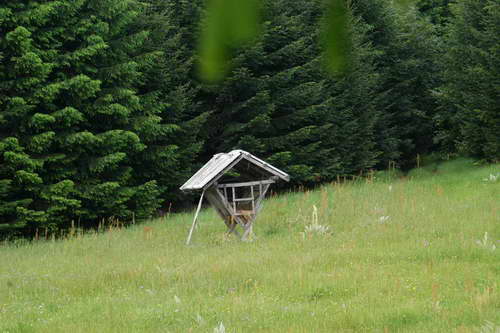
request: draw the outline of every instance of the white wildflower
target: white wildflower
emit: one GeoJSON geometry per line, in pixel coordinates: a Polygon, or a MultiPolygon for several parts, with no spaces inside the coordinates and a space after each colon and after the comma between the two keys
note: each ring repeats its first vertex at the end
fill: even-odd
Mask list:
{"type": "Polygon", "coordinates": [[[318,222],[318,213],[317,208],[314,204],[313,206],[312,221],[310,225],[307,225],[302,233],[303,238],[305,239],[308,234],[316,234],[323,235],[329,232],[330,228],[328,226],[320,225],[318,222]]]}
{"type": "Polygon", "coordinates": [[[489,241],[488,232],[485,232],[482,240],[476,240],[476,244],[477,244],[481,247],[492,250],[492,251],[496,250],[496,245],[490,239],[489,241]]]}
{"type": "Polygon", "coordinates": [[[204,318],[198,313],[196,316],[196,320],[199,325],[203,325],[205,322],[204,318]]]}
{"type": "Polygon", "coordinates": [[[313,206],[312,223],[313,224],[318,224],[318,215],[317,208],[314,204],[313,206]]]}
{"type": "Polygon", "coordinates": [[[382,223],[383,223],[390,219],[390,216],[382,216],[380,217],[379,218],[379,222],[382,223]]]}
{"type": "Polygon", "coordinates": [[[225,333],[225,327],[221,321],[220,324],[214,328],[213,332],[216,333],[225,333]]]}
{"type": "Polygon", "coordinates": [[[491,174],[488,176],[490,177],[484,178],[483,177],[483,181],[488,182],[495,182],[499,179],[500,175],[500,174],[495,174],[497,175],[491,174]]]}
{"type": "Polygon", "coordinates": [[[496,325],[492,322],[491,321],[487,321],[478,329],[476,329],[476,332],[483,333],[500,333],[500,325],[496,325]]]}
{"type": "Polygon", "coordinates": [[[305,227],[304,233],[309,233],[326,234],[329,230],[330,228],[327,226],[316,224],[312,224],[305,227]]]}

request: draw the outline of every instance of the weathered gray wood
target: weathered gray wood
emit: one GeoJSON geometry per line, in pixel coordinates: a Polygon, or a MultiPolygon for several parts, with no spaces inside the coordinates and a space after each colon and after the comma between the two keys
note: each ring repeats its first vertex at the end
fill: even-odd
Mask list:
{"type": "Polygon", "coordinates": [[[207,199],[210,203],[216,210],[217,212],[223,220],[225,220],[231,216],[230,212],[227,209],[224,204],[219,198],[217,194],[217,190],[216,189],[212,187],[206,191],[206,195],[207,199]]]}
{"type": "Polygon", "coordinates": [[[243,187],[255,185],[266,184],[270,184],[275,183],[275,180],[269,179],[267,180],[256,181],[246,182],[236,183],[218,184],[217,186],[218,188],[237,187],[243,187]]]}
{"type": "MultiPolygon", "coordinates": [[[[271,183],[265,184],[259,184],[259,194],[254,203],[253,210],[250,215],[248,212],[239,213],[233,209],[232,215],[234,213],[235,218],[242,217],[246,220],[242,223],[239,218],[239,224],[244,228],[244,232],[241,238],[243,240],[247,240],[253,232],[253,224],[256,219],[258,214],[263,207],[262,203],[269,188],[271,183]]],[[[232,206],[227,203],[230,208],[234,208],[232,206]]],[[[224,199],[221,194],[221,199],[224,199]]]]}
{"type": "Polygon", "coordinates": [[[270,187],[270,186],[271,185],[268,184],[264,185],[259,194],[259,196],[257,200],[257,203],[259,203],[263,201],[267,192],[270,187]]]}
{"type": "Polygon", "coordinates": [[[266,162],[247,152],[242,151],[245,157],[245,159],[259,166],[263,169],[267,170],[269,173],[273,174],[286,181],[289,181],[290,177],[289,175],[273,166],[266,162]]]}
{"type": "Polygon", "coordinates": [[[289,175],[247,152],[240,150],[234,150],[225,154],[216,154],[184,184],[179,188],[183,191],[206,189],[211,186],[221,178],[226,172],[232,168],[243,159],[254,165],[256,168],[261,169],[271,176],[285,181],[289,181],[289,175]]]}
{"type": "MultiPolygon", "coordinates": [[[[206,191],[206,196],[208,200],[214,207],[224,221],[228,229],[228,233],[233,233],[243,240],[247,240],[253,232],[253,224],[256,219],[257,215],[263,207],[262,203],[268,190],[270,187],[271,183],[259,185],[259,194],[256,199],[253,212],[249,211],[239,213],[234,210],[234,206],[228,201],[226,196],[221,193],[225,188],[218,189],[214,187],[212,187],[206,191]],[[236,229],[236,225],[240,225],[244,230],[243,235],[240,235],[236,229]]],[[[237,196],[235,192],[233,196],[237,196]]]]}
{"type": "MultiPolygon", "coordinates": [[[[229,170],[232,168],[243,159],[243,155],[240,155],[234,159],[231,163],[217,173],[215,177],[214,177],[206,183],[203,187],[205,189],[209,188],[211,186],[218,180],[229,170]]],[[[235,151],[231,152],[232,153],[235,151]]]]}
{"type": "Polygon", "coordinates": [[[245,224],[243,220],[236,215],[236,211],[233,210],[233,208],[230,203],[226,200],[224,198],[220,192],[220,191],[217,190],[215,188],[214,191],[218,196],[218,201],[223,204],[228,213],[228,215],[233,216],[236,222],[241,225],[243,226],[245,224]]]}
{"type": "Polygon", "coordinates": [[[208,181],[215,182],[226,171],[230,168],[242,158],[239,153],[232,152],[227,154],[216,154],[184,184],[179,188],[183,191],[194,190],[198,190],[204,188],[208,181]]]}
{"type": "Polygon", "coordinates": [[[206,198],[215,209],[219,216],[221,217],[228,229],[228,233],[234,233],[239,239],[241,236],[237,230],[235,229],[238,224],[230,214],[227,208],[217,194],[217,188],[212,187],[206,191],[206,198]]]}
{"type": "Polygon", "coordinates": [[[186,245],[189,245],[191,240],[192,235],[194,230],[199,212],[201,208],[202,203],[205,192],[206,191],[203,191],[200,198],[199,202],[194,218],[193,223],[190,230],[186,243],[186,245]]]}
{"type": "Polygon", "coordinates": [[[247,240],[250,235],[252,234],[253,230],[253,221],[249,221],[246,226],[245,229],[245,230],[241,238],[243,240],[247,240]]]}
{"type": "Polygon", "coordinates": [[[234,150],[229,153],[216,155],[181,187],[182,191],[195,190],[203,190],[186,243],[190,244],[204,196],[216,210],[228,228],[228,233],[233,233],[240,237],[236,229],[238,225],[243,229],[242,239],[246,240],[253,232],[253,224],[262,208],[264,198],[271,184],[280,179],[288,181],[289,175],[243,150],[234,150]],[[223,175],[232,168],[241,173],[242,177],[246,178],[254,173],[258,173],[257,179],[263,177],[268,179],[224,184],[217,184],[223,175]],[[236,188],[250,187],[249,192],[245,188],[241,198],[237,198],[236,188]],[[245,173],[247,167],[249,171],[245,173]]]}
{"type": "Polygon", "coordinates": [[[255,215],[255,202],[254,193],[253,184],[251,187],[252,206],[252,211],[255,215]]]}
{"type": "MultiPolygon", "coordinates": [[[[228,226],[228,230],[227,232],[228,234],[233,233],[239,238],[241,238],[242,237],[236,229],[237,223],[233,221],[225,221],[227,228],[228,226]]],[[[233,220],[232,218],[231,220],[233,220]]]]}
{"type": "Polygon", "coordinates": [[[263,205],[262,203],[265,198],[265,196],[270,186],[268,183],[267,185],[265,185],[257,200],[256,205],[256,209],[255,213],[256,215],[260,213],[260,211],[263,207],[263,205]]]}
{"type": "Polygon", "coordinates": [[[232,199],[233,205],[234,215],[236,215],[236,210],[237,212],[236,205],[236,200],[235,189],[236,188],[232,187],[232,199]]]}
{"type": "Polygon", "coordinates": [[[247,152],[243,152],[246,160],[247,160],[267,171],[272,174],[273,174],[286,181],[289,181],[289,175],[266,162],[252,155],[247,152]]]}
{"type": "Polygon", "coordinates": [[[251,197],[246,197],[248,198],[237,198],[232,201],[238,202],[251,201],[255,198],[251,197]]]}

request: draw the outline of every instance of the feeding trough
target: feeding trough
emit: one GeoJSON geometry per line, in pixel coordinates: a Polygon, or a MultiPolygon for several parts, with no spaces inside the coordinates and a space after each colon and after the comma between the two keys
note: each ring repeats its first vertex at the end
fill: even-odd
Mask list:
{"type": "Polygon", "coordinates": [[[206,198],[226,224],[229,233],[233,233],[244,240],[248,238],[252,231],[253,223],[262,208],[264,198],[271,184],[280,181],[289,181],[289,175],[247,152],[240,150],[234,150],[228,153],[216,154],[181,187],[181,191],[201,191],[201,195],[191,228],[187,240],[189,245],[194,230],[203,199],[206,198]],[[237,229],[239,225],[244,232],[241,236],[237,229]]]}

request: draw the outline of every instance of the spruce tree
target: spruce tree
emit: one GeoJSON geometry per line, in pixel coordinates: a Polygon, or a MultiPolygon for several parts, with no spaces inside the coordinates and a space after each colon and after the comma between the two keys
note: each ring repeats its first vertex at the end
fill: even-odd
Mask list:
{"type": "Polygon", "coordinates": [[[418,0],[416,3],[416,7],[420,13],[421,13],[426,17],[428,17],[431,23],[440,27],[446,25],[449,21],[452,15],[450,9],[450,5],[456,2],[455,0],[418,0]]]}
{"type": "Polygon", "coordinates": [[[369,26],[368,38],[377,52],[375,60],[376,69],[379,74],[376,108],[380,112],[375,131],[378,151],[381,151],[379,166],[383,168],[387,166],[389,162],[397,162],[401,167],[413,165],[416,155],[428,152],[432,148],[434,131],[433,124],[433,118],[437,105],[436,100],[432,92],[440,83],[440,69],[438,60],[441,44],[431,24],[418,18],[411,6],[405,13],[401,13],[384,0],[355,0],[353,4],[354,15],[359,18],[369,26]]]}
{"type": "Polygon", "coordinates": [[[255,43],[237,51],[234,58],[233,69],[227,79],[218,86],[212,88],[211,117],[209,121],[212,131],[207,149],[213,153],[238,148],[245,149],[258,155],[290,173],[295,183],[312,183],[331,180],[340,175],[357,173],[374,165],[378,152],[374,149],[373,126],[377,117],[372,96],[376,75],[372,68],[373,51],[363,38],[365,29],[352,23],[351,33],[355,43],[352,54],[350,74],[330,77],[324,69],[319,44],[321,25],[324,9],[321,1],[265,1],[263,36],[255,43]]]}
{"type": "Polygon", "coordinates": [[[208,113],[198,107],[197,97],[200,85],[195,76],[193,69],[195,62],[195,28],[198,24],[202,6],[195,1],[161,0],[146,0],[147,6],[142,16],[138,20],[140,29],[149,31],[148,40],[143,46],[145,52],[158,53],[159,55],[154,63],[146,69],[142,86],[139,92],[146,103],[153,105],[158,109],[157,116],[160,122],[149,128],[142,139],[147,146],[137,161],[135,168],[140,169],[139,178],[142,182],[152,179],[156,180],[164,204],[178,203],[183,199],[178,189],[182,182],[190,177],[197,167],[196,160],[205,140],[200,134],[208,113]]]}
{"type": "Polygon", "coordinates": [[[158,52],[146,52],[145,45],[149,37],[148,31],[137,28],[137,20],[144,9],[142,4],[134,0],[24,1],[10,0],[0,4],[1,55],[0,79],[0,223],[24,223],[33,228],[63,226],[73,219],[84,223],[111,216],[127,219],[135,212],[138,217],[150,215],[159,203],[159,191],[155,178],[143,176],[140,167],[150,143],[175,127],[159,117],[164,109],[156,96],[144,90],[148,71],[155,66],[159,57],[158,52]]]}
{"type": "Polygon", "coordinates": [[[496,161],[500,160],[500,117],[499,96],[500,88],[499,80],[500,74],[500,4],[493,0],[467,0],[458,2],[453,8],[454,15],[448,28],[446,47],[447,51],[443,61],[445,69],[444,75],[445,83],[439,91],[442,103],[442,109],[436,117],[440,129],[438,139],[442,145],[450,151],[469,155],[485,160],[496,161]]]}

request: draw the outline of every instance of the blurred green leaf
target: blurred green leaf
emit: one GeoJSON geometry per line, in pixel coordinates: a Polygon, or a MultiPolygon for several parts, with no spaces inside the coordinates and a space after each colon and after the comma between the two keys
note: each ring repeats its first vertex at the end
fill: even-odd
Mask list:
{"type": "Polygon", "coordinates": [[[351,48],[351,41],[349,35],[349,15],[345,0],[329,0],[326,18],[323,30],[322,40],[325,51],[325,60],[327,68],[334,73],[342,72],[346,70],[348,66],[349,55],[351,48]]]}
{"type": "MultiPolygon", "coordinates": [[[[215,82],[223,79],[229,68],[232,49],[252,40],[258,35],[260,29],[259,20],[260,0],[208,0],[207,15],[203,24],[202,32],[199,44],[200,64],[200,74],[203,80],[215,82]]],[[[322,41],[325,51],[325,65],[333,73],[345,72],[348,68],[349,56],[351,49],[351,41],[349,35],[349,13],[347,0],[326,0],[327,4],[327,11],[323,30],[322,41]]],[[[415,1],[412,0],[396,0],[395,3],[399,6],[406,6],[415,1]]]]}
{"type": "Polygon", "coordinates": [[[218,81],[227,73],[230,55],[232,49],[252,40],[258,35],[260,26],[259,7],[260,0],[212,0],[208,2],[207,15],[203,24],[202,32],[199,46],[200,60],[200,71],[202,78],[208,81],[218,81]]]}

